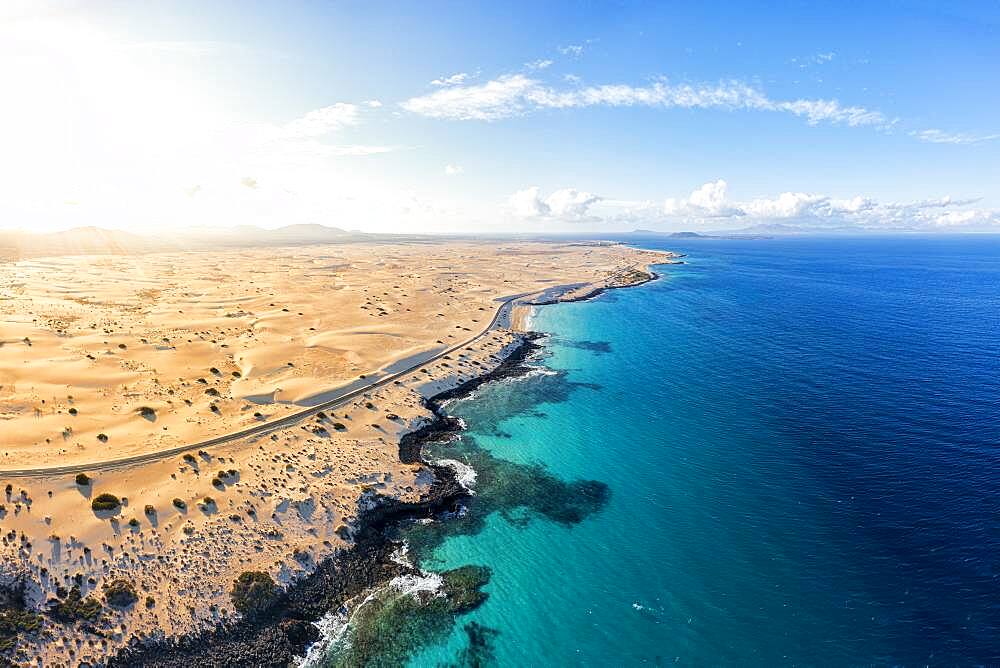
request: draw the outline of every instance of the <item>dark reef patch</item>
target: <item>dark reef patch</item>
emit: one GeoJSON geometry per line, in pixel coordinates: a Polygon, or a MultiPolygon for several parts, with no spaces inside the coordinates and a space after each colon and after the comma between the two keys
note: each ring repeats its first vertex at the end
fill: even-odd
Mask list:
{"type": "Polygon", "coordinates": [[[476,471],[476,495],[466,500],[463,512],[445,522],[411,525],[402,532],[409,545],[411,553],[418,564],[425,565],[434,549],[449,536],[475,534],[483,530],[487,516],[496,512],[514,525],[524,526],[537,516],[567,526],[577,524],[605,507],[610,497],[610,488],[604,483],[594,480],[565,481],[553,475],[540,465],[516,463],[494,456],[467,435],[460,439],[426,445],[428,458],[453,459],[467,463],[476,471]]]}
{"type": "Polygon", "coordinates": [[[494,638],[499,635],[499,631],[490,627],[474,622],[470,622],[462,628],[467,637],[467,646],[459,653],[454,662],[446,664],[441,668],[479,668],[496,663],[494,645],[494,638]]]}
{"type": "Polygon", "coordinates": [[[612,351],[610,342],[602,341],[584,341],[560,338],[554,338],[552,341],[553,345],[569,348],[584,350],[593,352],[597,354],[604,354],[611,353],[612,351]]]}
{"type": "Polygon", "coordinates": [[[391,586],[385,587],[370,598],[357,610],[352,618],[347,643],[329,661],[329,665],[337,668],[359,666],[403,666],[415,650],[444,637],[451,631],[457,615],[480,606],[487,596],[481,589],[490,579],[490,568],[477,566],[467,566],[441,573],[443,596],[431,591],[405,592],[391,586]]]}

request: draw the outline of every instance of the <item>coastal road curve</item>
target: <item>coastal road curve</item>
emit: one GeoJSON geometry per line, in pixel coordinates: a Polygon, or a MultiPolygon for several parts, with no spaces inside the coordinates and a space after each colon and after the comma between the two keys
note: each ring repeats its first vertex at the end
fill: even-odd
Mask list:
{"type": "Polygon", "coordinates": [[[385,376],[374,378],[370,382],[343,393],[323,402],[288,415],[244,429],[197,442],[162,450],[109,460],[71,465],[0,470],[0,478],[35,478],[78,473],[110,470],[159,461],[194,450],[202,450],[244,438],[263,434],[293,425],[320,412],[338,407],[374,389],[385,385],[412,373],[444,356],[470,345],[489,333],[502,321],[509,328],[511,310],[517,300],[541,293],[537,291],[505,297],[487,326],[475,335],[409,367],[385,376]]]}

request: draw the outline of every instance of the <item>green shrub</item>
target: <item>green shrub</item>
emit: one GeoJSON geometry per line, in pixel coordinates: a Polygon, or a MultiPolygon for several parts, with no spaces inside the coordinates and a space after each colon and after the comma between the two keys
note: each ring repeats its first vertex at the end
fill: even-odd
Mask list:
{"type": "Polygon", "coordinates": [[[231,598],[237,611],[246,614],[257,612],[267,607],[273,600],[277,592],[277,587],[269,574],[258,571],[245,571],[235,580],[231,594],[231,598]]]}
{"type": "Polygon", "coordinates": [[[138,598],[134,588],[129,582],[123,579],[118,579],[104,586],[105,599],[110,606],[118,608],[125,608],[136,602],[138,598]]]}
{"type": "Polygon", "coordinates": [[[86,486],[90,484],[91,478],[84,473],[78,473],[75,478],[76,484],[80,486],[86,486]]]}
{"type": "Polygon", "coordinates": [[[0,651],[5,651],[15,648],[18,644],[19,635],[37,631],[41,627],[42,617],[31,611],[18,606],[0,608],[0,651]]]}
{"type": "Polygon", "coordinates": [[[102,493],[93,499],[92,504],[92,509],[95,511],[107,511],[117,509],[121,504],[119,498],[112,494],[108,493],[102,493]]]}
{"type": "Polygon", "coordinates": [[[99,617],[102,609],[101,603],[91,596],[83,598],[78,585],[74,585],[66,597],[52,608],[53,615],[57,618],[66,621],[74,621],[83,619],[94,621],[99,617]]]}
{"type": "Polygon", "coordinates": [[[173,498],[172,504],[177,508],[181,510],[186,509],[186,504],[183,500],[178,498],[173,498]]]}

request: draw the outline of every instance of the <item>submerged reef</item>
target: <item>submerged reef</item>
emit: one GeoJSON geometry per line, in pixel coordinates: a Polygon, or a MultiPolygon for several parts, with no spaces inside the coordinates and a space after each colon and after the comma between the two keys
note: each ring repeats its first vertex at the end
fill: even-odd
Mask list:
{"type": "Polygon", "coordinates": [[[478,566],[466,566],[439,574],[439,579],[428,575],[433,584],[422,588],[414,585],[411,579],[399,578],[369,597],[359,607],[351,619],[350,630],[338,652],[328,658],[328,665],[335,667],[403,665],[415,650],[443,637],[452,629],[456,616],[476,608],[488,597],[481,589],[489,580],[490,569],[478,566]]]}

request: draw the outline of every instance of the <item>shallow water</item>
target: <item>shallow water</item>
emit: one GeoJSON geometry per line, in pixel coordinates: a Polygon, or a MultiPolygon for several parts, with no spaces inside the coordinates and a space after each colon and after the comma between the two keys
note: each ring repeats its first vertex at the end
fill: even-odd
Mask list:
{"type": "Polygon", "coordinates": [[[438,454],[477,466],[475,516],[439,534],[414,533],[414,553],[424,568],[440,570],[473,563],[491,567],[487,601],[411,658],[410,665],[618,665],[651,664],[740,665],[974,664],[1000,660],[1000,244],[994,238],[636,242],[689,252],[689,265],[662,268],[663,280],[587,302],[543,307],[534,317],[534,328],[551,334],[543,363],[554,372],[488,386],[448,409],[468,422],[467,435],[438,454]]]}

